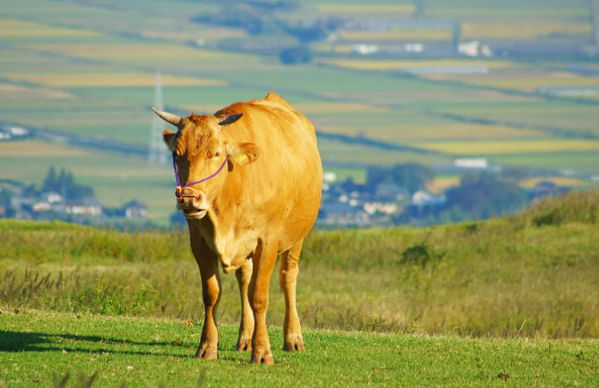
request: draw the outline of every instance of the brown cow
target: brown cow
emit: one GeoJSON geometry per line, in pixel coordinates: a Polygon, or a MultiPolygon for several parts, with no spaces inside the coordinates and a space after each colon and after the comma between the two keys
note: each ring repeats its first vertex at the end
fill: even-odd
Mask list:
{"type": "Polygon", "coordinates": [[[316,219],[321,199],[322,169],[314,128],[310,121],[276,93],[270,92],[264,99],[233,104],[211,115],[191,115],[185,118],[170,113],[153,110],[159,117],[179,128],[177,133],[164,131],[164,140],[173,154],[178,182],[177,193],[178,207],[186,217],[189,228],[191,247],[201,273],[205,316],[202,334],[196,357],[207,359],[217,359],[218,334],[215,319],[216,309],[220,298],[221,284],[218,265],[221,264],[225,273],[235,270],[241,296],[242,314],[237,345],[237,351],[251,351],[251,361],[255,363],[274,364],[266,324],[270,277],[279,255],[279,282],[284,294],[286,309],[284,323],[284,351],[304,350],[296,303],[296,283],[298,272],[298,263],[303,241],[316,219]]]}

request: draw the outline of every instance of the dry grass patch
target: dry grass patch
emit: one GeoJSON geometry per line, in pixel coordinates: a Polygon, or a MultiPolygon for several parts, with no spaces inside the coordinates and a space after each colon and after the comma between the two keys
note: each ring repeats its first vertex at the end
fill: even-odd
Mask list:
{"type": "Polygon", "coordinates": [[[391,110],[385,108],[356,103],[301,103],[296,105],[297,110],[306,114],[324,114],[347,113],[367,113],[369,112],[374,113],[391,112],[391,110]]]}
{"type": "Polygon", "coordinates": [[[33,99],[45,99],[49,98],[54,99],[70,99],[75,97],[70,93],[58,90],[53,90],[29,87],[29,86],[18,85],[12,84],[0,83],[0,98],[11,99],[20,99],[25,101],[33,99]]]}
{"type": "Polygon", "coordinates": [[[172,30],[160,29],[150,29],[141,31],[140,33],[143,37],[162,40],[166,39],[185,43],[198,40],[198,38],[211,41],[216,40],[221,40],[227,38],[236,38],[238,39],[247,37],[247,33],[242,30],[224,28],[214,27],[212,26],[207,29],[199,29],[196,24],[187,28],[181,28],[181,25],[174,25],[172,30]]]}
{"type": "Polygon", "coordinates": [[[440,194],[446,191],[449,187],[459,186],[460,182],[460,176],[452,176],[450,177],[437,177],[430,181],[426,185],[426,189],[433,193],[440,194]]]}
{"type": "Polygon", "coordinates": [[[463,67],[482,66],[491,69],[514,67],[519,66],[509,61],[459,60],[383,60],[361,59],[342,59],[340,60],[334,60],[326,61],[325,63],[350,69],[361,70],[395,71],[413,68],[420,68],[424,67],[429,68],[440,67],[438,68],[449,67],[463,67]]]}
{"type": "MultiPolygon", "coordinates": [[[[313,120],[324,130],[328,132],[350,135],[363,135],[376,139],[397,142],[407,141],[411,143],[416,142],[446,140],[450,141],[459,139],[469,141],[474,139],[479,141],[505,139],[541,138],[547,135],[539,131],[515,129],[510,127],[495,125],[484,125],[444,121],[428,120],[426,118],[404,121],[401,114],[397,114],[397,123],[390,126],[378,126],[358,127],[354,124],[340,125],[333,120],[323,120],[317,117],[313,120]]],[[[436,148],[431,145],[446,143],[426,143],[425,148],[433,149],[444,152],[448,151],[444,148],[436,148]]]]}
{"type": "Polygon", "coordinates": [[[587,77],[564,71],[548,71],[527,69],[529,70],[521,70],[494,72],[491,74],[476,74],[466,75],[444,74],[437,74],[425,75],[426,78],[434,80],[444,80],[459,81],[474,85],[526,91],[533,92],[540,88],[549,87],[579,87],[591,87],[595,88],[599,87],[599,77],[587,77]]]}
{"type": "Polygon", "coordinates": [[[317,5],[317,8],[320,13],[333,14],[337,15],[342,14],[356,15],[373,14],[382,14],[388,16],[392,14],[396,16],[400,15],[409,16],[414,12],[415,8],[413,4],[373,4],[369,3],[363,4],[326,4],[317,5]]]}
{"type": "Polygon", "coordinates": [[[585,180],[575,178],[561,177],[543,177],[541,178],[530,178],[522,180],[519,183],[520,186],[524,188],[534,188],[538,184],[542,182],[549,182],[553,183],[558,186],[567,187],[576,187],[589,186],[591,183],[585,180]]]}
{"type": "Polygon", "coordinates": [[[153,65],[157,63],[184,63],[188,66],[196,68],[208,62],[212,64],[230,62],[237,63],[241,60],[245,63],[253,63],[257,61],[253,56],[190,48],[182,45],[162,44],[152,44],[128,42],[121,44],[96,44],[92,45],[84,44],[34,44],[27,46],[37,50],[65,54],[75,57],[112,62],[116,63],[153,65]]]}
{"type": "MultiPolygon", "coordinates": [[[[10,76],[11,79],[18,81],[25,81],[51,87],[68,88],[95,87],[93,88],[112,87],[151,87],[155,85],[156,75],[151,73],[83,73],[79,74],[49,73],[43,73],[15,74],[10,76]]],[[[227,83],[221,80],[207,79],[202,79],[191,77],[172,76],[167,74],[162,76],[162,85],[166,87],[177,86],[225,86],[227,83]]]]}
{"type": "Polygon", "coordinates": [[[0,38],[5,38],[46,37],[94,37],[103,36],[102,34],[95,31],[59,27],[55,27],[40,23],[29,21],[14,19],[0,19],[0,38]]]}
{"type": "Polygon", "coordinates": [[[552,21],[546,20],[538,21],[532,20],[525,23],[520,22],[511,24],[503,20],[495,22],[490,21],[480,22],[468,22],[462,23],[462,36],[466,39],[528,39],[553,34],[566,34],[570,35],[579,34],[589,35],[592,31],[592,24],[575,21],[558,20],[552,21]]]}
{"type": "Polygon", "coordinates": [[[341,40],[352,41],[381,41],[414,40],[447,40],[451,39],[452,31],[448,29],[436,28],[438,29],[418,28],[403,28],[401,29],[392,29],[385,31],[378,32],[362,31],[343,31],[339,32],[339,37],[341,40]]]}
{"type": "Polygon", "coordinates": [[[19,142],[0,142],[0,156],[5,157],[34,158],[41,158],[59,156],[84,156],[90,154],[80,149],[66,147],[61,145],[36,141],[21,141],[19,142]]]}

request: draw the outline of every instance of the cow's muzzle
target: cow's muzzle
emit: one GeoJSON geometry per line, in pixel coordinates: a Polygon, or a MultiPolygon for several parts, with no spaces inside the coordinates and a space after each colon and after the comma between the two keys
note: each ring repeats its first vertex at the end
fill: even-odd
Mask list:
{"type": "Polygon", "coordinates": [[[190,187],[178,188],[176,193],[177,197],[177,208],[183,212],[184,216],[188,219],[201,219],[207,214],[208,204],[205,193],[200,190],[196,190],[190,187]]]}

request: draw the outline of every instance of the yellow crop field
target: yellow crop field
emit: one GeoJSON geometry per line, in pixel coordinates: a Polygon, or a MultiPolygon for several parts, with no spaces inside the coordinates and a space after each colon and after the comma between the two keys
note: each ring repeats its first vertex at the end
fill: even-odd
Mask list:
{"type": "Polygon", "coordinates": [[[396,41],[400,40],[405,41],[447,40],[451,39],[452,31],[448,29],[436,28],[438,29],[412,28],[402,28],[400,29],[391,29],[387,31],[376,32],[364,31],[341,31],[339,34],[339,39],[346,41],[353,41],[357,42],[370,41],[396,41]]]}
{"type": "Polygon", "coordinates": [[[534,91],[540,88],[547,87],[592,87],[594,88],[599,87],[599,77],[583,76],[564,71],[544,71],[540,70],[522,71],[513,71],[508,70],[498,73],[494,73],[470,75],[460,75],[442,74],[426,75],[426,78],[437,80],[458,80],[469,84],[509,89],[515,89],[525,91],[534,91]]]}
{"type": "Polygon", "coordinates": [[[414,4],[373,4],[366,2],[363,4],[321,4],[317,6],[317,10],[321,13],[338,15],[343,14],[361,15],[368,14],[382,14],[386,15],[393,14],[403,14],[408,15],[413,13],[415,9],[414,4]]]}
{"type": "Polygon", "coordinates": [[[207,41],[212,40],[219,40],[225,38],[243,38],[247,37],[247,33],[243,30],[218,27],[214,27],[203,29],[199,29],[195,24],[192,28],[181,28],[178,26],[172,30],[158,29],[149,29],[140,31],[140,35],[147,38],[164,40],[164,39],[183,42],[197,41],[199,37],[207,41]]]}
{"type": "Polygon", "coordinates": [[[138,64],[167,66],[171,63],[175,66],[184,66],[190,68],[198,68],[205,63],[214,64],[222,64],[228,62],[250,64],[259,62],[259,58],[251,55],[229,53],[193,48],[180,45],[133,43],[128,44],[31,44],[26,47],[47,52],[60,53],[75,57],[105,61],[120,64],[138,64]]]}
{"type": "Polygon", "coordinates": [[[501,60],[410,60],[358,59],[339,59],[326,61],[324,63],[346,68],[350,69],[361,70],[390,71],[395,71],[409,68],[436,67],[449,67],[472,66],[482,66],[493,69],[515,68],[521,66],[512,62],[501,60]]]}
{"type": "Polygon", "coordinates": [[[533,153],[559,152],[570,151],[599,151],[599,141],[581,140],[571,140],[547,139],[545,140],[515,141],[472,142],[449,142],[427,143],[420,144],[421,147],[455,155],[483,155],[506,154],[533,153]]]}
{"type": "Polygon", "coordinates": [[[31,100],[35,98],[42,99],[67,99],[74,98],[74,95],[70,94],[70,93],[58,90],[50,90],[39,88],[34,88],[29,86],[25,86],[12,84],[0,83],[0,99],[5,102],[11,99],[31,100]]]}
{"type": "Polygon", "coordinates": [[[441,176],[442,177],[437,177],[430,181],[426,183],[426,189],[431,192],[436,194],[440,194],[444,192],[451,187],[458,186],[460,183],[460,177],[458,176],[445,177],[441,176]]]}
{"type": "MultiPolygon", "coordinates": [[[[94,88],[111,87],[149,87],[154,86],[156,77],[155,74],[147,73],[90,73],[72,74],[58,73],[14,74],[9,76],[10,79],[17,81],[24,81],[50,87],[65,88],[94,87],[94,88]]],[[[211,79],[202,79],[191,77],[174,76],[166,74],[162,76],[162,86],[224,86],[228,84],[224,81],[211,79]]]]}
{"type": "Polygon", "coordinates": [[[483,22],[466,22],[462,24],[462,36],[466,39],[524,39],[537,37],[550,34],[589,34],[593,31],[590,23],[582,23],[578,21],[528,21],[525,23],[521,22],[513,25],[506,24],[505,20],[492,22],[487,21],[483,22]]]}
{"type": "Polygon", "coordinates": [[[69,156],[84,156],[88,153],[82,150],[51,143],[47,143],[36,141],[26,141],[24,142],[0,142],[0,154],[3,157],[17,157],[21,158],[30,157],[40,158],[47,157],[54,157],[58,156],[62,157],[69,156]]]}
{"type": "MultiPolygon", "coordinates": [[[[392,127],[384,127],[379,125],[368,128],[362,128],[354,127],[350,124],[346,126],[339,126],[333,122],[321,121],[318,117],[314,118],[315,123],[324,131],[335,133],[353,135],[361,135],[381,140],[393,142],[404,142],[413,143],[433,141],[442,139],[450,141],[454,139],[488,141],[492,140],[507,139],[543,138],[548,135],[539,131],[519,129],[496,125],[496,126],[465,123],[457,123],[440,121],[436,123],[414,121],[402,122],[402,116],[398,115],[396,124],[392,127]]],[[[444,143],[432,143],[436,144],[446,144],[444,143]]]]}
{"type": "Polygon", "coordinates": [[[542,182],[549,182],[553,183],[558,186],[565,187],[576,187],[587,186],[593,183],[585,180],[575,178],[561,177],[542,177],[537,178],[532,178],[521,180],[519,183],[520,186],[524,188],[534,188],[538,184],[542,182]]]}
{"type": "MultiPolygon", "coordinates": [[[[349,112],[354,113],[375,113],[390,112],[390,110],[385,108],[381,108],[364,104],[352,103],[341,103],[329,102],[327,103],[299,103],[294,105],[297,110],[307,115],[328,114],[345,114],[349,112]]],[[[222,107],[222,106],[211,104],[193,104],[191,105],[183,105],[182,107],[185,112],[214,112],[222,107]]]]}
{"type": "Polygon", "coordinates": [[[45,24],[29,21],[14,19],[0,19],[0,38],[36,37],[75,37],[93,37],[102,36],[102,34],[95,31],[50,26],[45,24]]]}
{"type": "Polygon", "coordinates": [[[308,114],[342,114],[351,112],[352,113],[366,113],[370,112],[375,113],[380,112],[390,112],[389,109],[357,103],[332,103],[304,103],[296,104],[296,108],[303,113],[308,114]]]}

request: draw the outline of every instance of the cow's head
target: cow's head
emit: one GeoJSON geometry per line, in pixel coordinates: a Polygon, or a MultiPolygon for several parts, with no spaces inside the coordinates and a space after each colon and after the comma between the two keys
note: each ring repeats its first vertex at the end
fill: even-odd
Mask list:
{"type": "Polygon", "coordinates": [[[226,128],[240,119],[243,114],[222,115],[218,112],[214,115],[197,115],[193,114],[185,118],[171,113],[159,111],[153,108],[154,112],[165,121],[173,125],[178,129],[176,133],[168,130],[163,131],[163,137],[166,144],[175,157],[179,178],[182,188],[177,203],[178,209],[182,210],[187,219],[201,219],[210,211],[214,203],[214,199],[218,197],[225,183],[227,174],[237,166],[241,166],[252,162],[257,158],[257,151],[254,143],[234,143],[226,128]],[[189,183],[202,180],[216,173],[219,172],[211,178],[196,185],[185,187],[189,183]]]}

